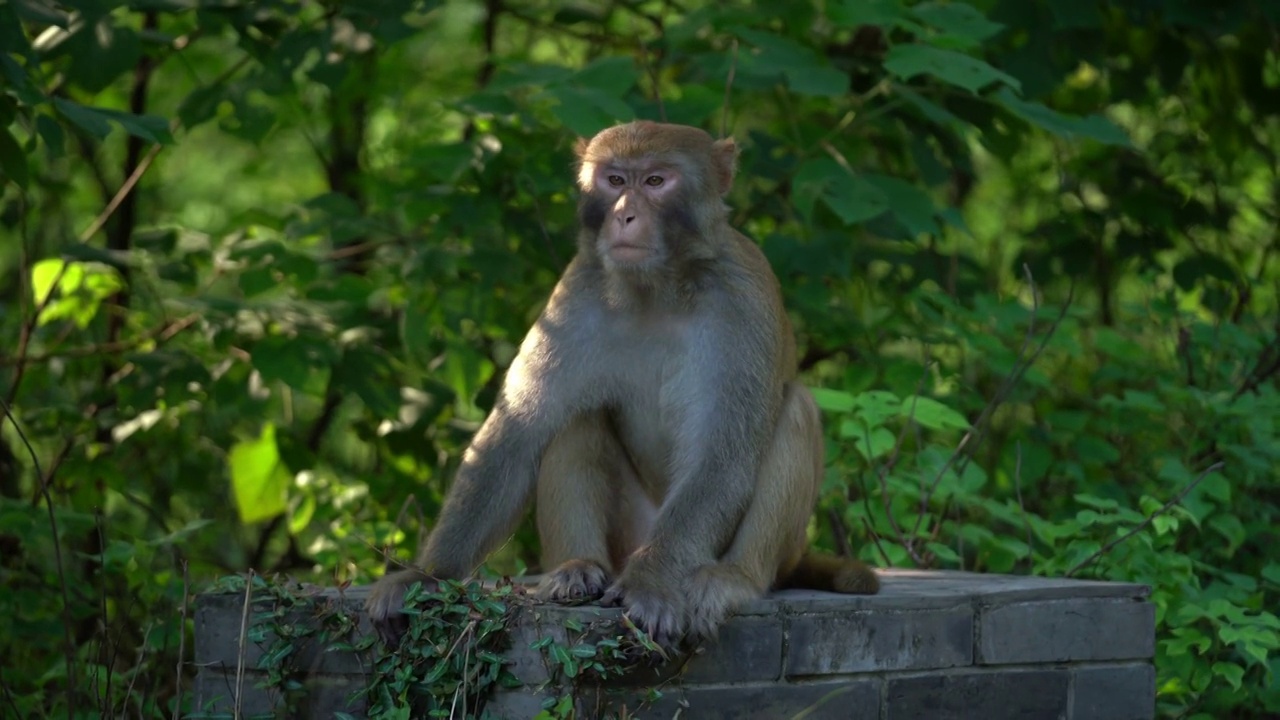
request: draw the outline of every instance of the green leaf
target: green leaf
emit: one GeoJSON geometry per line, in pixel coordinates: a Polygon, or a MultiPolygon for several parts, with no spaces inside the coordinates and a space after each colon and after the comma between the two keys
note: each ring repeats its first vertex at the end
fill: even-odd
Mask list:
{"type": "Polygon", "coordinates": [[[228,462],[236,507],[242,521],[247,524],[269,519],[285,511],[287,507],[287,492],[293,478],[280,457],[276,440],[276,431],[273,423],[266,423],[257,438],[242,440],[233,445],[228,456],[228,462]]]}
{"type": "Polygon", "coordinates": [[[95,109],[87,107],[63,98],[55,97],[53,103],[56,109],[68,120],[98,140],[104,139],[109,135],[111,128],[110,124],[104,115],[95,109]]]}
{"type": "Polygon", "coordinates": [[[901,414],[904,418],[911,417],[919,424],[924,427],[937,430],[952,429],[969,429],[969,423],[963,415],[942,403],[931,398],[913,395],[903,398],[901,402],[901,414]]]}
{"type": "Polygon", "coordinates": [[[156,144],[171,144],[173,139],[169,129],[168,121],[160,117],[149,115],[138,115],[121,111],[106,109],[98,109],[98,111],[121,126],[127,133],[156,144]]]}
{"type": "Polygon", "coordinates": [[[851,393],[823,388],[809,388],[818,406],[822,410],[832,412],[849,412],[855,408],[855,400],[851,393]]]}
{"type": "Polygon", "coordinates": [[[847,74],[835,68],[829,67],[817,67],[807,70],[788,70],[784,72],[788,86],[791,90],[799,94],[822,97],[840,97],[849,92],[850,78],[847,74]]]}
{"type": "Polygon", "coordinates": [[[940,3],[936,2],[926,2],[912,7],[913,14],[922,21],[940,30],[948,37],[960,40],[967,46],[975,46],[998,33],[1005,26],[989,20],[978,10],[971,5],[961,2],[940,3]]]}
{"type": "Polygon", "coordinates": [[[981,89],[997,82],[1017,88],[1021,88],[1018,80],[981,60],[958,52],[917,44],[899,44],[890,49],[883,63],[886,70],[906,80],[922,75],[930,75],[946,83],[966,89],[975,94],[981,89]]]}
{"type": "Polygon", "coordinates": [[[886,391],[874,390],[858,394],[855,398],[855,405],[857,409],[857,416],[869,425],[873,427],[881,425],[891,418],[899,415],[902,406],[900,397],[886,391]]]}
{"type": "Polygon", "coordinates": [[[961,133],[970,128],[970,124],[934,102],[924,97],[907,86],[897,86],[895,89],[898,96],[905,100],[912,105],[927,119],[940,126],[961,133]]]}
{"type": "Polygon", "coordinates": [[[798,170],[793,181],[796,207],[808,220],[812,220],[813,204],[820,198],[847,226],[875,218],[889,209],[888,198],[876,187],[863,179],[856,177],[832,158],[822,157],[805,162],[798,170]]]}
{"type": "Polygon", "coordinates": [[[18,187],[26,189],[30,179],[30,173],[26,155],[21,148],[16,140],[6,128],[0,128],[0,170],[7,179],[14,182],[18,187]]]}
{"type": "Polygon", "coordinates": [[[302,389],[305,385],[313,365],[309,351],[309,343],[281,336],[268,336],[253,345],[251,352],[251,360],[253,365],[259,372],[265,382],[281,382],[295,389],[302,389]]]}
{"type": "Polygon", "coordinates": [[[609,55],[601,58],[585,66],[570,77],[567,82],[585,89],[594,89],[618,98],[623,97],[637,82],[639,75],[635,60],[630,55],[609,55]]]}
{"type": "MultiPolygon", "coordinates": [[[[64,29],[68,27],[70,21],[67,13],[38,0],[13,0],[11,4],[17,17],[27,22],[55,26],[64,29]]],[[[7,48],[10,52],[15,49],[7,48]]],[[[74,3],[70,7],[77,7],[74,3]]]]}
{"type": "Polygon", "coordinates": [[[944,544],[937,542],[928,542],[925,547],[936,556],[940,560],[945,563],[953,565],[958,565],[961,559],[954,549],[944,544]]]}
{"type": "Polygon", "coordinates": [[[389,362],[383,355],[365,348],[349,348],[344,354],[334,371],[334,380],[338,382],[342,390],[355,393],[377,418],[396,418],[401,404],[399,387],[394,381],[389,362]]]}
{"type": "Polygon", "coordinates": [[[779,72],[785,78],[790,89],[801,94],[832,97],[841,96],[848,92],[850,80],[847,74],[831,66],[812,48],[801,44],[789,38],[762,31],[744,28],[734,28],[733,33],[760,51],[750,60],[757,71],[762,73],[779,72]]]}
{"type": "Polygon", "coordinates": [[[1190,290],[1200,285],[1205,278],[1213,278],[1232,285],[1239,283],[1239,275],[1233,267],[1217,255],[1201,252],[1180,261],[1175,265],[1172,271],[1173,278],[1180,288],[1184,290],[1190,290]]]}
{"type": "Polygon", "coordinates": [[[1260,573],[1262,578],[1273,584],[1280,585],[1280,564],[1272,563],[1263,567],[1260,573]]]}
{"type": "Polygon", "coordinates": [[[184,128],[191,129],[207,121],[216,117],[219,105],[227,95],[223,85],[213,85],[195,89],[184,98],[178,109],[177,116],[184,128]]]}
{"type": "Polygon", "coordinates": [[[865,180],[880,191],[887,199],[890,213],[900,222],[912,238],[922,235],[936,235],[940,232],[934,218],[935,208],[932,199],[917,186],[895,177],[871,173],[863,175],[865,180]]]}
{"type": "Polygon", "coordinates": [[[50,155],[56,158],[64,155],[65,135],[60,124],[47,114],[42,113],[37,116],[36,121],[37,132],[43,140],[50,155]]]}
{"type": "Polygon", "coordinates": [[[882,28],[902,28],[914,34],[920,34],[925,30],[909,16],[901,0],[840,0],[828,4],[827,13],[829,17],[838,28],[853,29],[866,25],[870,25],[882,28]]]}
{"type": "Polygon", "coordinates": [[[46,303],[59,279],[66,273],[64,269],[66,262],[59,258],[48,258],[35,263],[31,271],[31,286],[34,305],[39,306],[46,303]]]}
{"type": "Polygon", "coordinates": [[[893,450],[896,444],[896,436],[887,429],[882,427],[878,427],[868,431],[864,427],[860,432],[855,432],[851,438],[854,442],[856,450],[867,460],[871,461],[886,455],[893,450]]]}
{"type": "Polygon", "coordinates": [[[1244,672],[1244,668],[1234,663],[1220,662],[1216,662],[1212,665],[1212,669],[1215,675],[1226,680],[1231,685],[1233,689],[1238,690],[1241,688],[1244,672]]]}
{"type": "Polygon", "coordinates": [[[623,101],[598,89],[562,86],[548,89],[546,95],[554,98],[558,103],[551,108],[552,112],[568,129],[582,137],[589,137],[619,121],[627,121],[634,118],[634,111],[623,101]]]}
{"type": "Polygon", "coordinates": [[[1082,117],[1063,114],[1051,109],[1041,103],[1019,99],[1009,88],[1000,88],[993,96],[996,101],[1015,115],[1040,128],[1067,139],[1084,138],[1095,140],[1104,144],[1125,147],[1131,146],[1130,140],[1123,130],[1101,115],[1093,115],[1082,117]]]}
{"type": "Polygon", "coordinates": [[[1072,496],[1076,501],[1082,504],[1104,511],[1114,511],[1119,509],[1119,503],[1113,499],[1097,497],[1089,494],[1079,493],[1072,496]]]}

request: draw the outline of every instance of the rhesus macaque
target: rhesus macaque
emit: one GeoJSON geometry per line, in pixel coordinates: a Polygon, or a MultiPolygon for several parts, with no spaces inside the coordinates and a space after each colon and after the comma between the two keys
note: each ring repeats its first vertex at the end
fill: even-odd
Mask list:
{"type": "Polygon", "coordinates": [[[724,201],[735,172],[737,148],[732,139],[717,140],[698,128],[641,121],[610,128],[578,144],[581,227],[577,252],[513,361],[492,411],[467,450],[435,527],[412,569],[389,573],[374,586],[366,608],[381,637],[394,643],[408,625],[400,610],[406,588],[418,579],[467,577],[513,530],[533,495],[546,576],[537,593],[547,601],[592,599],[623,607],[631,619],[661,644],[710,636],[734,608],[774,587],[805,587],[851,593],[876,593],[879,578],[859,561],[806,553],[806,526],[819,492],[824,467],[820,413],[809,391],[797,381],[794,340],[776,278],[758,246],[730,226],[724,201]]]}

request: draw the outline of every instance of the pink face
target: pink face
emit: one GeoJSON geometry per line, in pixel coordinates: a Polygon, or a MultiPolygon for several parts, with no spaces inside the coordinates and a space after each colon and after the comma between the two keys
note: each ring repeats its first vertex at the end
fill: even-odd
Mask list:
{"type": "Polygon", "coordinates": [[[598,237],[598,248],[602,256],[619,265],[638,265],[660,257],[664,250],[661,234],[662,208],[672,200],[679,191],[682,178],[673,166],[648,162],[643,164],[628,165],[617,163],[604,164],[594,167],[591,177],[593,193],[605,201],[607,212],[598,237]]]}

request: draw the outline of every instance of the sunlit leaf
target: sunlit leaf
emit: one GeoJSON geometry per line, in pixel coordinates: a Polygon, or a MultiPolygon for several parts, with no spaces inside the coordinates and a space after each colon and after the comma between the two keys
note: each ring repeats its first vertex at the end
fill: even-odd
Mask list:
{"type": "Polygon", "coordinates": [[[896,436],[886,428],[878,427],[863,433],[856,433],[851,439],[858,452],[868,461],[874,460],[884,456],[893,450],[896,444],[896,436]]]}
{"type": "Polygon", "coordinates": [[[855,406],[854,396],[846,392],[823,388],[810,388],[819,409],[831,412],[847,412],[852,410],[855,406]]]}
{"type": "Polygon", "coordinates": [[[963,415],[942,403],[931,398],[920,396],[909,396],[902,399],[901,404],[901,412],[904,417],[909,416],[920,425],[927,428],[940,430],[947,429],[967,429],[970,425],[963,415]]]}
{"type": "Polygon", "coordinates": [[[285,511],[287,504],[287,493],[293,478],[282,460],[277,447],[275,426],[271,423],[265,423],[259,436],[239,441],[231,447],[228,457],[228,462],[236,508],[244,524],[269,519],[285,511]]]}

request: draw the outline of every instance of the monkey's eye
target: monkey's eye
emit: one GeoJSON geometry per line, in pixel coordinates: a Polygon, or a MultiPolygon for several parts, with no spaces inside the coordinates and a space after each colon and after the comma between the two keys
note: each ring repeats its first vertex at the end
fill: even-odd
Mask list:
{"type": "Polygon", "coordinates": [[[608,177],[608,181],[611,186],[618,187],[623,185],[625,181],[621,176],[615,175],[611,175],[608,177]]]}
{"type": "Polygon", "coordinates": [[[655,187],[662,185],[664,181],[662,177],[655,175],[646,178],[645,183],[650,186],[655,187]]]}

